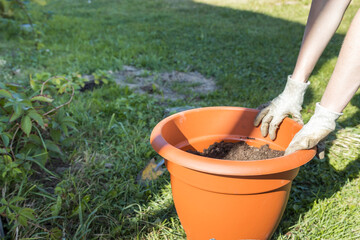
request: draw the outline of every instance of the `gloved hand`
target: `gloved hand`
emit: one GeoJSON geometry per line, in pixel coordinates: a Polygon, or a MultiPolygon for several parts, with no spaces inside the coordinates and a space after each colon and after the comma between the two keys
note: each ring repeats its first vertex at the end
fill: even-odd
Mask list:
{"type": "Polygon", "coordinates": [[[296,134],[286,150],[285,155],[290,154],[298,150],[306,149],[310,149],[316,145],[330,133],[335,129],[336,125],[336,121],[343,113],[339,113],[333,112],[323,107],[317,102],[314,115],[311,118],[307,124],[303,126],[303,128],[296,134]]]}
{"type": "Polygon", "coordinates": [[[276,137],[276,131],[283,119],[289,115],[292,115],[293,119],[301,124],[303,124],[302,118],[300,112],[302,108],[303,99],[307,88],[309,86],[310,82],[305,83],[297,81],[291,79],[291,76],[288,76],[287,82],[284,90],[280,95],[270,102],[269,106],[260,111],[256,117],[254,122],[254,126],[258,126],[262,120],[262,124],[260,130],[264,138],[268,133],[270,137],[273,141],[276,137]]]}

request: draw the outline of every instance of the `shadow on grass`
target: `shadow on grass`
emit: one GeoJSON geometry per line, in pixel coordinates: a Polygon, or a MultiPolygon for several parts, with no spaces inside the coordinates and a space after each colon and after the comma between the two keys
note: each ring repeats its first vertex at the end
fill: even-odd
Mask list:
{"type": "Polygon", "coordinates": [[[300,169],[299,175],[295,178],[285,213],[279,226],[275,234],[274,239],[280,235],[284,235],[291,232],[290,228],[298,222],[299,218],[311,209],[314,203],[332,197],[337,192],[349,181],[359,176],[360,168],[360,158],[358,158],[347,165],[345,169],[338,171],[329,163],[329,159],[326,157],[323,161],[316,158],[311,161],[300,169]]]}

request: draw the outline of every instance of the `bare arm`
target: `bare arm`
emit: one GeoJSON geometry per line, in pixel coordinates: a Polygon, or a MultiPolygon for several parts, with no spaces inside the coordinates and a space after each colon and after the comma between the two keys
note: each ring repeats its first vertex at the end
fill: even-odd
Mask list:
{"type": "Polygon", "coordinates": [[[328,84],[320,103],[320,105],[334,112],[342,112],[343,110],[360,87],[360,10],[358,10],[350,26],[344,41],[333,73],[328,84]]]}
{"type": "Polygon", "coordinates": [[[359,88],[360,84],[360,11],[359,9],[353,20],[347,33],[341,49],[337,63],[334,70],[321,101],[316,107],[315,113],[308,122],[295,136],[285,152],[287,155],[298,150],[312,148],[320,141],[326,137],[329,133],[336,129],[336,121],[341,115],[342,111],[346,106],[359,88]]]}
{"type": "Polygon", "coordinates": [[[292,79],[297,81],[306,82],[308,79],[322,53],[337,29],[351,0],[313,0],[303,38],[302,43],[296,64],[292,75],[292,79]]]}
{"type": "MultiPolygon", "coordinates": [[[[292,75],[288,79],[287,84],[283,92],[278,97],[271,101],[269,105],[258,114],[253,125],[258,126],[262,121],[261,128],[261,132],[264,137],[269,133],[271,139],[275,139],[276,135],[276,130],[286,116],[291,115],[299,122],[302,122],[300,112],[303,101],[304,94],[307,87],[306,83],[317,62],[325,48],[337,29],[351,0],[313,0],[304,34],[302,43],[296,64],[292,75]]],[[[344,45],[338,61],[336,72],[332,78],[321,102],[322,106],[338,113],[344,108],[354,94],[359,86],[358,81],[356,77],[352,77],[354,74],[360,78],[359,66],[353,62],[359,63],[360,54],[356,54],[349,58],[347,57],[358,45],[351,43],[356,40],[345,40],[351,42],[344,45]],[[346,77],[350,79],[345,84],[341,81],[346,77]],[[343,75],[346,70],[348,75],[343,75]],[[332,80],[334,78],[339,80],[332,80]]],[[[355,38],[356,33],[349,33],[346,38],[355,38]]],[[[349,32],[359,32],[358,28],[349,32]]],[[[358,40],[357,44],[360,44],[358,40]]]]}

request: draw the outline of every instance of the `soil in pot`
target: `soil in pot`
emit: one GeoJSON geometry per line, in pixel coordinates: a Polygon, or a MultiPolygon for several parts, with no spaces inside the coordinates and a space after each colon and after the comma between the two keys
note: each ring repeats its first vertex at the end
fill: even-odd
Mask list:
{"type": "Polygon", "coordinates": [[[269,145],[264,145],[259,148],[252,146],[248,145],[245,141],[233,142],[228,142],[222,141],[220,142],[216,142],[210,146],[202,152],[192,150],[188,150],[188,152],[198,155],[211,158],[231,160],[241,161],[260,160],[279,157],[284,155],[284,151],[274,150],[269,148],[269,145]]]}

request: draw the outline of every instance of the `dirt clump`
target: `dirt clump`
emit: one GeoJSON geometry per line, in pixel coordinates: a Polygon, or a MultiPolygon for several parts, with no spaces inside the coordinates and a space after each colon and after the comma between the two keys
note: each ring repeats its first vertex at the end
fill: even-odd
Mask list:
{"type": "Polygon", "coordinates": [[[206,157],[219,159],[230,160],[242,161],[259,160],[274,158],[279,157],[284,155],[284,151],[280,151],[271,149],[268,144],[264,145],[259,148],[252,146],[248,145],[245,141],[233,142],[228,142],[223,141],[219,142],[215,142],[202,152],[190,150],[188,152],[198,155],[206,157]]]}

